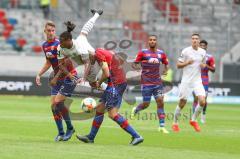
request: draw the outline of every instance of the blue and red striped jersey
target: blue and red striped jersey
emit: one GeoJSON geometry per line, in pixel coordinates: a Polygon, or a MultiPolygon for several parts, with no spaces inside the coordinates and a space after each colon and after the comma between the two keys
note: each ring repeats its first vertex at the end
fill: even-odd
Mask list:
{"type": "MultiPolygon", "coordinates": [[[[203,85],[208,85],[209,83],[209,75],[208,74],[209,70],[206,66],[205,68],[201,69],[201,76],[203,85]]],[[[209,54],[206,54],[206,64],[210,66],[215,68],[215,61],[213,56],[209,54]]]]}
{"type": "Polygon", "coordinates": [[[110,76],[108,80],[108,85],[111,86],[115,86],[126,82],[126,78],[125,73],[122,67],[121,66],[120,62],[117,58],[115,53],[111,51],[99,48],[97,48],[95,52],[95,57],[98,63],[105,62],[107,62],[109,68],[110,74],[110,76]]]}
{"type": "Polygon", "coordinates": [[[141,63],[142,68],[141,79],[141,84],[144,85],[158,85],[162,83],[160,72],[160,67],[161,63],[165,65],[168,65],[168,60],[167,56],[164,52],[163,50],[156,49],[158,50],[156,52],[152,52],[152,51],[148,49],[144,49],[138,53],[136,58],[135,61],[137,63],[141,63]]]}
{"type": "MultiPolygon", "coordinates": [[[[58,47],[60,43],[61,42],[57,39],[55,39],[51,41],[45,41],[42,45],[42,46],[46,59],[50,61],[51,64],[54,71],[54,75],[55,73],[56,75],[59,70],[59,62],[57,57],[58,53],[58,47]]],[[[68,71],[75,75],[76,74],[76,70],[74,68],[72,63],[69,59],[65,59],[65,61],[64,61],[68,71]]],[[[59,77],[59,80],[66,78],[66,75],[64,74],[59,77]]]]}

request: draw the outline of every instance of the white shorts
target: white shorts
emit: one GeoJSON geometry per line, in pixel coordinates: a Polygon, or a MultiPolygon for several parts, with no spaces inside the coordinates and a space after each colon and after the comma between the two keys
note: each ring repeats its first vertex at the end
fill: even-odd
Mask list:
{"type": "Polygon", "coordinates": [[[86,36],[84,35],[79,35],[76,40],[77,44],[77,46],[78,54],[79,52],[83,60],[85,60],[89,59],[89,52],[93,52],[94,54],[95,50],[90,44],[88,41],[86,36]]]}
{"type": "Polygon", "coordinates": [[[204,88],[202,82],[198,83],[181,83],[179,87],[179,98],[182,99],[186,99],[192,94],[193,90],[195,94],[197,96],[206,96],[206,93],[204,88]]]}

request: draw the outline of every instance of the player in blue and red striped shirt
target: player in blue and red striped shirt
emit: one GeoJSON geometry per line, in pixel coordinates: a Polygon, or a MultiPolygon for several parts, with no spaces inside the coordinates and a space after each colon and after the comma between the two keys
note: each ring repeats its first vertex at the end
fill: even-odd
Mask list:
{"type": "Polygon", "coordinates": [[[72,78],[76,77],[76,72],[71,61],[70,60],[66,58],[60,61],[57,57],[58,55],[58,48],[60,43],[58,39],[56,38],[55,29],[55,25],[54,23],[50,21],[46,23],[44,32],[45,32],[47,39],[43,44],[42,46],[46,59],[46,61],[44,65],[36,77],[36,84],[40,86],[41,84],[40,77],[51,67],[53,68],[54,74],[54,78],[50,81],[51,87],[51,106],[54,119],[58,129],[58,134],[55,139],[55,141],[59,141],[63,140],[65,141],[71,138],[72,134],[74,133],[74,129],[72,124],[71,121],[68,110],[64,105],[64,101],[66,97],[70,97],[76,85],[73,81],[72,78]],[[62,121],[62,117],[65,120],[67,127],[66,135],[63,128],[63,126],[62,121]],[[61,71],[63,67],[65,71],[61,71]]]}
{"type": "Polygon", "coordinates": [[[122,100],[122,96],[127,86],[126,80],[125,73],[120,67],[122,62],[117,56],[114,52],[108,50],[100,49],[96,49],[95,54],[91,54],[90,57],[91,63],[97,62],[101,68],[102,72],[102,77],[97,81],[89,84],[93,87],[99,88],[106,79],[108,84],[104,92],[96,109],[96,114],[93,120],[91,130],[89,134],[85,136],[77,135],[78,139],[86,143],[93,143],[99,129],[102,123],[104,116],[104,111],[107,110],[108,112],[108,116],[115,122],[124,130],[132,136],[132,141],[129,143],[132,145],[137,145],[142,142],[143,142],[143,138],[138,134],[123,116],[119,113],[119,109],[121,105],[122,100]]]}
{"type": "Polygon", "coordinates": [[[144,49],[138,53],[133,66],[136,67],[136,64],[141,63],[142,68],[141,79],[141,86],[143,99],[143,103],[139,104],[138,106],[133,108],[131,116],[133,119],[135,115],[142,110],[146,109],[149,106],[152,95],[155,99],[157,104],[157,115],[159,119],[159,131],[165,133],[170,133],[166,130],[165,125],[165,120],[164,103],[163,98],[164,100],[163,87],[163,86],[160,73],[160,65],[162,64],[164,65],[163,74],[166,75],[168,68],[168,60],[167,55],[163,52],[165,51],[157,49],[157,36],[153,35],[150,35],[148,39],[148,43],[149,47],[148,49],[144,49]]]}
{"type": "MultiPolygon", "coordinates": [[[[207,96],[209,85],[209,74],[208,74],[210,70],[213,74],[215,71],[215,61],[213,56],[208,53],[206,55],[206,67],[201,69],[201,73],[202,83],[206,92],[206,98],[207,100],[207,96]]],[[[206,122],[206,117],[207,101],[206,104],[204,108],[203,107],[203,111],[201,117],[201,122],[204,123],[206,122]]],[[[205,40],[201,40],[200,43],[200,47],[203,49],[207,50],[208,42],[205,40]]],[[[193,113],[195,109],[198,104],[198,100],[193,91],[194,100],[193,105],[193,113]]]]}

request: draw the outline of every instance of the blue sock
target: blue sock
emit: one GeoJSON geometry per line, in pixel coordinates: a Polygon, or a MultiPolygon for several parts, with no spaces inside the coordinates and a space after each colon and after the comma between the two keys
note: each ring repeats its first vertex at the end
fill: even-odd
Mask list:
{"type": "Polygon", "coordinates": [[[157,108],[157,112],[159,120],[160,127],[164,127],[165,125],[165,117],[164,108],[158,106],[157,108]]]}
{"type": "Polygon", "coordinates": [[[62,122],[62,118],[60,113],[57,109],[56,110],[54,106],[52,109],[53,116],[58,130],[58,134],[60,135],[64,135],[63,125],[62,122]]]}
{"type": "Polygon", "coordinates": [[[59,110],[60,111],[63,118],[64,119],[67,126],[68,131],[69,130],[72,130],[73,129],[73,125],[72,125],[68,109],[64,106],[64,102],[58,102],[60,103],[56,103],[57,110],[58,108],[59,110]]]}
{"type": "Polygon", "coordinates": [[[113,119],[114,121],[120,125],[120,127],[130,134],[132,137],[136,138],[140,137],[138,133],[133,129],[131,125],[129,125],[127,120],[122,116],[119,114],[117,114],[113,119]]]}
{"type": "Polygon", "coordinates": [[[94,140],[94,138],[95,138],[100,127],[103,121],[104,117],[104,113],[96,112],[96,114],[94,118],[92,123],[92,127],[90,132],[89,135],[86,135],[90,138],[88,139],[94,140]]]}

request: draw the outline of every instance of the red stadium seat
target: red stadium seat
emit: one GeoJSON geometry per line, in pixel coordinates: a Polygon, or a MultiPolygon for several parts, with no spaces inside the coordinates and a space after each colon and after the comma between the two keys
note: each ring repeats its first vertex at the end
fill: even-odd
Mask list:
{"type": "Polygon", "coordinates": [[[5,11],[1,9],[0,10],[0,18],[3,17],[5,17],[5,11]]]}
{"type": "Polygon", "coordinates": [[[11,31],[7,30],[5,30],[2,32],[2,36],[6,39],[9,38],[11,31]]]}
{"type": "Polygon", "coordinates": [[[18,40],[17,38],[17,42],[18,46],[23,47],[24,47],[25,44],[26,46],[27,42],[24,38],[19,38],[18,40]]]}
{"type": "Polygon", "coordinates": [[[14,28],[11,24],[7,23],[4,27],[5,27],[5,30],[9,30],[11,32],[14,28]]]}
{"type": "Polygon", "coordinates": [[[33,45],[32,50],[37,54],[42,52],[42,47],[40,46],[34,46],[33,45]]]}

